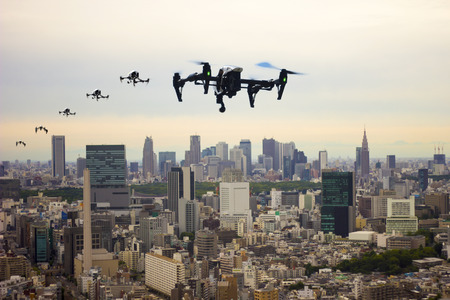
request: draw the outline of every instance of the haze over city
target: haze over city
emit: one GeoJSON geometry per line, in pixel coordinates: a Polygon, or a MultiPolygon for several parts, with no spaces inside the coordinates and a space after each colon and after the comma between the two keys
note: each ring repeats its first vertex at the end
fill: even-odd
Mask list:
{"type": "Polygon", "coordinates": [[[189,146],[189,135],[199,134],[203,149],[224,140],[232,147],[242,139],[251,139],[254,157],[261,153],[263,138],[273,138],[284,143],[293,141],[310,159],[315,159],[319,150],[327,150],[330,157],[352,158],[366,128],[372,157],[385,157],[388,153],[400,157],[432,157],[436,145],[449,147],[450,123],[448,119],[450,87],[450,4],[445,1],[379,1],[375,3],[356,1],[322,1],[318,3],[291,1],[276,4],[269,1],[229,1],[227,5],[206,1],[168,3],[140,1],[130,3],[107,1],[63,3],[58,1],[0,1],[0,33],[4,42],[0,46],[2,75],[0,79],[0,152],[2,160],[48,160],[51,156],[51,135],[66,136],[66,161],[75,161],[77,157],[85,155],[85,146],[91,144],[126,144],[127,160],[141,160],[145,136],[153,137],[155,151],[176,151],[180,160],[189,146]],[[214,75],[221,66],[229,64],[243,67],[242,78],[277,79],[278,71],[256,67],[256,63],[267,60],[274,65],[307,74],[302,76],[290,76],[282,101],[276,101],[276,91],[261,92],[256,96],[255,108],[250,108],[245,90],[231,99],[224,99],[228,110],[223,114],[219,113],[213,92],[205,96],[201,86],[185,85],[182,104],[178,102],[172,84],[173,72],[179,72],[184,76],[201,70],[200,66],[193,64],[194,60],[209,61],[214,75]],[[129,85],[118,80],[134,68],[145,78],[150,77],[149,85],[129,85]],[[97,88],[110,95],[109,99],[93,100],[84,96],[97,88]],[[67,107],[76,112],[76,116],[64,117],[57,113],[67,107]],[[49,129],[48,134],[34,132],[34,128],[42,125],[49,129]],[[27,147],[15,147],[18,140],[27,141],[27,147]]]}

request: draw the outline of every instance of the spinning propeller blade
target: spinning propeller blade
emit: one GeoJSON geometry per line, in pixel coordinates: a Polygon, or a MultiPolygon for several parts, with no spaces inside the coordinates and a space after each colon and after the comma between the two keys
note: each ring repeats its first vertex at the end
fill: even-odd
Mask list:
{"type": "MultiPolygon", "coordinates": [[[[270,68],[280,70],[282,70],[283,69],[273,66],[271,63],[267,62],[262,62],[255,65],[265,68],[270,68]]],[[[296,72],[294,71],[286,70],[287,74],[300,75],[305,75],[305,73],[296,72]]]]}

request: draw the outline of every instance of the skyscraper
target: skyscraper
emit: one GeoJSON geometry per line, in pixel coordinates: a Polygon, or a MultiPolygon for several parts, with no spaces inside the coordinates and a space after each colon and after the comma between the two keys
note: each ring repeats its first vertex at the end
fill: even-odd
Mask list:
{"type": "Polygon", "coordinates": [[[395,169],[396,167],[396,159],[395,155],[387,155],[386,160],[386,168],[389,169],[395,169]]]}
{"type": "Polygon", "coordinates": [[[103,206],[114,208],[123,208],[129,206],[129,191],[126,183],[127,169],[125,155],[125,145],[86,145],[86,166],[90,171],[91,195],[91,203],[99,203],[103,206]]]}
{"type": "Polygon", "coordinates": [[[360,147],[356,147],[356,156],[355,167],[355,171],[356,175],[359,175],[361,168],[361,152],[362,148],[360,147]]]}
{"type": "Polygon", "coordinates": [[[322,176],[322,170],[324,169],[328,169],[328,158],[327,151],[325,150],[323,151],[319,151],[319,176],[322,176]]]}
{"type": "Polygon", "coordinates": [[[218,157],[220,157],[221,160],[224,161],[228,160],[228,144],[224,142],[219,142],[216,146],[216,153],[218,157]]]}
{"type": "Polygon", "coordinates": [[[66,175],[65,174],[65,136],[60,136],[62,135],[57,136],[53,135],[55,136],[52,136],[52,176],[61,178],[66,175]]]}
{"type": "Polygon", "coordinates": [[[361,177],[367,177],[369,174],[369,150],[367,138],[366,134],[366,130],[364,128],[364,133],[362,142],[361,153],[361,164],[360,162],[361,168],[361,177]]]}
{"type": "Polygon", "coordinates": [[[167,193],[168,197],[168,209],[175,212],[175,218],[177,222],[179,220],[178,211],[179,198],[184,198],[190,200],[194,199],[195,195],[195,189],[194,172],[188,167],[173,167],[169,173],[168,171],[168,189],[167,193]]]}
{"type": "Polygon", "coordinates": [[[249,209],[249,182],[220,182],[220,210],[221,214],[225,212],[233,213],[236,212],[242,212],[249,209]]]}
{"type": "Polygon", "coordinates": [[[153,156],[154,156],[153,146],[153,142],[152,137],[146,137],[144,144],[143,153],[143,174],[144,178],[147,178],[147,176],[155,175],[154,172],[153,156]]]}
{"type": "Polygon", "coordinates": [[[77,178],[79,178],[83,177],[83,172],[86,167],[86,159],[81,157],[78,157],[77,160],[77,178]]]}
{"type": "Polygon", "coordinates": [[[247,165],[246,164],[246,158],[243,154],[243,150],[241,149],[237,146],[236,146],[231,149],[230,150],[230,161],[234,161],[235,163],[235,168],[240,170],[244,173],[242,174],[246,174],[246,169],[247,165]]]}
{"type": "Polygon", "coordinates": [[[171,168],[167,169],[165,167],[166,162],[170,161],[173,166],[176,164],[176,152],[170,151],[162,151],[164,152],[159,152],[159,170],[162,177],[166,177],[167,175],[167,173],[170,169],[171,168]]]}
{"type": "Polygon", "coordinates": [[[200,162],[201,156],[201,151],[200,136],[198,135],[193,135],[191,136],[190,137],[190,156],[189,163],[192,164],[197,164],[200,162]]]}
{"type": "MultiPolygon", "coordinates": [[[[92,236],[91,217],[91,189],[90,170],[86,168],[83,173],[84,174],[83,197],[83,236],[88,237],[92,236]]],[[[92,266],[92,239],[88,238],[83,238],[83,271],[88,272],[92,266]]]]}
{"type": "Polygon", "coordinates": [[[326,233],[330,232],[345,237],[347,237],[349,233],[354,231],[355,227],[355,221],[356,217],[355,212],[355,181],[353,172],[334,172],[324,171],[322,174],[322,200],[323,204],[321,210],[321,230],[326,233]]]}
{"type": "Polygon", "coordinates": [[[419,169],[418,172],[418,178],[420,191],[424,191],[427,189],[428,185],[428,169],[419,169]]]}
{"type": "Polygon", "coordinates": [[[248,139],[242,139],[240,142],[239,148],[243,150],[243,154],[246,158],[246,174],[244,175],[251,175],[252,173],[252,160],[251,145],[251,141],[248,139]]]}
{"type": "Polygon", "coordinates": [[[277,156],[277,152],[279,155],[279,149],[276,149],[279,147],[278,142],[273,139],[274,138],[268,139],[264,138],[263,141],[263,153],[264,155],[272,157],[273,161],[273,169],[277,171],[280,167],[279,162],[279,157],[277,156]]]}

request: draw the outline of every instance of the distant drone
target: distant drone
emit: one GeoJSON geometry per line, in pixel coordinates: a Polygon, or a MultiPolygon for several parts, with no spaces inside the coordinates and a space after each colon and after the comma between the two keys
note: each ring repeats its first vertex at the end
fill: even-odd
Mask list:
{"type": "Polygon", "coordinates": [[[46,135],[48,132],[48,131],[45,127],[41,125],[41,126],[35,128],[35,130],[36,134],[38,130],[45,131],[46,135]]]}
{"type": "Polygon", "coordinates": [[[150,79],[149,78],[145,80],[139,78],[139,72],[133,70],[127,75],[129,76],[124,77],[120,76],[120,80],[122,83],[122,80],[127,79],[127,82],[128,84],[133,83],[133,86],[135,86],[135,84],[140,82],[144,82],[148,83],[150,79]]]}
{"type": "Polygon", "coordinates": [[[69,108],[64,109],[66,110],[60,111],[59,110],[59,114],[62,114],[66,116],[67,117],[70,115],[74,115],[77,113],[75,112],[71,113],[69,108]]]}
{"type": "Polygon", "coordinates": [[[22,141],[16,141],[16,146],[18,146],[20,144],[22,144],[25,148],[26,144],[26,143],[22,141]]]}
{"type": "MultiPolygon", "coordinates": [[[[254,108],[255,96],[261,90],[266,90],[270,91],[275,85],[278,90],[278,100],[281,100],[284,89],[287,82],[287,74],[304,74],[291,71],[282,68],[278,79],[263,80],[245,79],[241,79],[241,73],[244,68],[231,66],[225,66],[220,69],[216,77],[211,76],[211,65],[207,62],[200,62],[199,64],[203,65],[202,73],[195,73],[190,75],[186,78],[182,79],[179,73],[175,73],[173,77],[173,83],[179,102],[182,102],[182,90],[186,82],[194,82],[195,85],[204,85],[204,94],[208,94],[208,89],[210,85],[215,86],[216,103],[221,105],[219,111],[223,113],[226,110],[223,101],[223,97],[227,96],[230,98],[236,95],[242,88],[246,88],[249,97],[250,107],[254,108]]],[[[257,66],[278,69],[269,63],[261,63],[257,66]]]]}
{"type": "Polygon", "coordinates": [[[101,90],[97,89],[95,90],[90,94],[88,93],[87,92],[86,97],[92,96],[92,99],[96,99],[97,101],[101,98],[105,98],[108,99],[109,97],[109,95],[104,96],[101,94],[101,90]]]}

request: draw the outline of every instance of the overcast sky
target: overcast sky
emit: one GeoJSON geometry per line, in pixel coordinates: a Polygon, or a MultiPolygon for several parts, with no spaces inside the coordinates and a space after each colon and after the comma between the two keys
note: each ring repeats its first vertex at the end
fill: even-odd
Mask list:
{"type": "Polygon", "coordinates": [[[365,125],[372,157],[385,157],[388,153],[402,157],[432,157],[435,145],[444,145],[446,153],[450,143],[450,2],[422,0],[340,1],[267,1],[263,0],[195,1],[45,1],[0,1],[0,160],[47,160],[51,158],[51,135],[66,135],[66,161],[74,161],[79,156],[84,157],[86,144],[126,144],[127,160],[141,161],[145,136],[152,136],[155,151],[177,151],[177,160],[182,159],[189,146],[189,135],[200,134],[202,149],[224,140],[231,148],[242,139],[251,139],[254,159],[262,152],[262,139],[272,137],[281,142],[292,142],[312,160],[317,158],[319,150],[327,149],[329,157],[355,157],[355,147],[360,146],[365,125]],[[180,72],[183,77],[202,70],[191,61],[209,61],[215,74],[223,64],[243,67],[242,78],[269,79],[278,77],[278,71],[256,67],[256,63],[268,61],[274,65],[307,74],[303,76],[290,76],[282,100],[276,101],[276,91],[261,91],[257,96],[254,108],[250,108],[245,89],[232,99],[224,98],[227,111],[221,114],[212,91],[204,96],[202,86],[186,85],[183,92],[183,103],[178,103],[172,84],[173,72],[180,72]],[[151,77],[150,84],[128,85],[118,79],[134,69],[144,78],[151,77]],[[109,99],[93,100],[84,96],[97,88],[110,95],[109,99]],[[64,117],[57,112],[66,108],[76,112],[76,116],[64,117]],[[49,133],[35,133],[34,128],[41,125],[48,127],[49,133]],[[27,142],[27,147],[15,146],[18,139],[27,142]]]}

